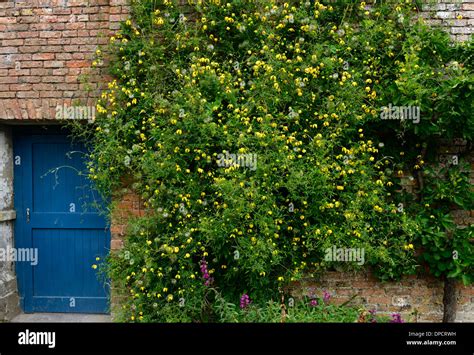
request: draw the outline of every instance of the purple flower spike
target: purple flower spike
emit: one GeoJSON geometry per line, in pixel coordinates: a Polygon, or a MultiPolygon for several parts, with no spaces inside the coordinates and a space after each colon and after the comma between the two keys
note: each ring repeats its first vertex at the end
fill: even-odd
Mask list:
{"type": "Polygon", "coordinates": [[[331,297],[330,293],[326,291],[324,291],[323,297],[323,301],[326,303],[328,303],[331,297]]]}
{"type": "Polygon", "coordinates": [[[243,294],[240,299],[240,308],[243,309],[247,307],[251,303],[250,296],[249,298],[248,294],[243,294]]]}
{"type": "Polygon", "coordinates": [[[208,268],[207,261],[203,258],[200,263],[200,269],[202,274],[202,278],[205,280],[204,285],[207,286],[211,285],[214,279],[211,277],[208,271],[208,268]]]}
{"type": "Polygon", "coordinates": [[[394,313],[390,316],[392,316],[392,321],[391,319],[390,323],[404,323],[404,321],[402,319],[400,314],[398,313],[394,313]]]}

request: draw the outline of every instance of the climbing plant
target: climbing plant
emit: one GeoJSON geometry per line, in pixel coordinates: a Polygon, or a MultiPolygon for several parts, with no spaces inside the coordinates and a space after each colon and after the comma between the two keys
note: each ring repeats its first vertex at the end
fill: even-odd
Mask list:
{"type": "Polygon", "coordinates": [[[111,256],[106,266],[111,276],[129,294],[123,305],[123,318],[130,321],[184,321],[216,319],[215,300],[238,303],[244,293],[255,305],[277,300],[290,282],[334,268],[355,270],[368,267],[382,280],[397,279],[425,267],[433,274],[471,282],[473,273],[472,227],[458,228],[448,213],[454,208],[472,210],[472,192],[466,163],[473,135],[472,104],[472,43],[452,43],[447,33],[429,27],[416,17],[418,7],[415,1],[377,2],[371,5],[358,1],[194,0],[183,6],[169,0],[136,0],[132,2],[132,16],[110,40],[109,50],[98,51],[98,63],[105,59],[113,79],[100,97],[95,124],[75,127],[75,133],[85,139],[91,147],[89,174],[104,194],[113,194],[126,176],[145,203],[146,215],[131,221],[123,250],[111,256]],[[439,139],[461,138],[466,145],[456,164],[439,164],[437,150],[439,139]],[[326,257],[334,247],[362,250],[365,259],[345,263],[326,257]],[[415,193],[404,193],[405,180],[415,183],[415,193]]]}

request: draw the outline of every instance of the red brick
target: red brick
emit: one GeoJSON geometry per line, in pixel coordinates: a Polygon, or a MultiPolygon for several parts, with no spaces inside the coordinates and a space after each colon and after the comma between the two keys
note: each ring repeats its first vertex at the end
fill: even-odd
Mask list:
{"type": "Polygon", "coordinates": [[[78,36],[78,31],[76,30],[65,30],[61,32],[63,38],[76,37],[78,36]]]}
{"type": "Polygon", "coordinates": [[[110,5],[112,6],[127,5],[129,4],[129,0],[110,0],[110,5]]]}
{"type": "Polygon", "coordinates": [[[62,97],[62,93],[57,91],[41,91],[40,93],[40,97],[43,98],[60,98],[62,97]]]}
{"type": "Polygon", "coordinates": [[[109,11],[110,14],[120,14],[122,12],[122,8],[119,6],[115,7],[111,7],[109,11]]]}
{"type": "Polygon", "coordinates": [[[47,15],[43,15],[45,16],[40,16],[39,21],[39,22],[48,23],[67,22],[68,22],[69,18],[69,16],[48,15],[47,15]]]}
{"type": "Polygon", "coordinates": [[[52,31],[56,31],[61,32],[65,30],[66,25],[63,23],[54,23],[53,25],[52,23],[50,30],[52,31]]]}
{"type": "Polygon", "coordinates": [[[30,83],[35,84],[41,82],[41,77],[39,76],[23,76],[19,78],[19,82],[22,83],[30,83]]]}
{"type": "Polygon", "coordinates": [[[61,36],[61,32],[59,31],[44,31],[40,33],[40,37],[43,38],[60,38],[61,36]]]}
{"type": "Polygon", "coordinates": [[[16,32],[0,32],[0,39],[5,39],[9,40],[18,38],[18,36],[16,32]]]}
{"type": "Polygon", "coordinates": [[[18,77],[14,77],[8,76],[6,77],[0,77],[0,84],[14,84],[18,83],[18,77]]]}
{"type": "Polygon", "coordinates": [[[30,25],[26,24],[11,24],[7,26],[7,30],[14,32],[24,31],[28,31],[30,25]]]}
{"type": "Polygon", "coordinates": [[[90,32],[92,31],[86,30],[78,30],[78,37],[94,37],[92,33],[90,32]]]}
{"type": "Polygon", "coordinates": [[[33,86],[33,90],[38,91],[43,91],[54,90],[54,85],[50,84],[40,83],[42,84],[34,84],[33,86]]]}
{"type": "Polygon", "coordinates": [[[19,18],[17,22],[23,24],[28,24],[35,23],[37,22],[37,18],[34,16],[23,16],[19,18]]]}
{"type": "Polygon", "coordinates": [[[67,75],[69,76],[65,76],[65,82],[67,83],[71,83],[78,82],[78,76],[74,75],[73,76],[67,75]]]}
{"type": "Polygon", "coordinates": [[[32,59],[33,60],[53,60],[55,58],[55,54],[53,53],[36,53],[38,54],[33,54],[32,59]]]}
{"type": "Polygon", "coordinates": [[[47,43],[47,39],[31,38],[26,38],[25,41],[25,45],[42,46],[46,45],[47,43]]]}
{"type": "Polygon", "coordinates": [[[56,76],[52,75],[54,76],[43,76],[41,79],[42,82],[45,83],[59,83],[64,82],[64,77],[62,76],[56,76]]]}
{"type": "Polygon", "coordinates": [[[73,23],[67,23],[65,26],[66,30],[75,30],[84,29],[86,28],[86,24],[83,22],[75,22],[73,23]]]}
{"type": "Polygon", "coordinates": [[[16,47],[0,47],[0,54],[9,54],[18,53],[18,48],[16,47]]]}
{"type": "Polygon", "coordinates": [[[0,91],[0,99],[5,98],[13,98],[15,97],[15,93],[13,92],[4,92],[0,91]]]}
{"type": "MultiPolygon", "coordinates": [[[[90,43],[90,39],[89,41],[88,38],[72,38],[70,44],[73,45],[84,45],[88,43],[90,43]]],[[[76,48],[78,48],[77,51],[79,50],[79,47],[76,48]]]]}
{"type": "Polygon", "coordinates": [[[52,27],[53,25],[52,24],[44,23],[35,23],[30,26],[30,30],[33,31],[37,32],[40,34],[45,31],[49,31],[54,27],[52,27]]]}
{"type": "Polygon", "coordinates": [[[20,47],[20,52],[23,53],[36,53],[40,52],[40,51],[42,47],[40,46],[22,46],[24,47],[20,47]]]}
{"type": "Polygon", "coordinates": [[[63,47],[60,45],[51,45],[51,42],[50,44],[48,39],[48,46],[46,46],[42,47],[42,52],[60,53],[63,52],[63,47]]]}
{"type": "Polygon", "coordinates": [[[474,3],[465,3],[462,5],[462,9],[464,10],[467,10],[474,11],[474,3]]]}
{"type": "Polygon", "coordinates": [[[22,39],[13,39],[7,40],[9,39],[5,39],[1,41],[3,47],[4,45],[5,47],[12,46],[21,46],[24,44],[24,40],[22,39]]]}
{"type": "Polygon", "coordinates": [[[88,67],[92,64],[90,62],[82,60],[83,61],[78,60],[80,61],[70,61],[66,63],[67,67],[72,68],[77,68],[88,67]]]}
{"type": "Polygon", "coordinates": [[[71,38],[62,38],[56,39],[57,38],[53,39],[47,39],[48,41],[48,45],[54,46],[67,45],[71,43],[71,38]]]}
{"type": "Polygon", "coordinates": [[[118,250],[122,248],[123,246],[123,241],[121,240],[120,240],[115,239],[111,240],[111,250],[118,250]]]}
{"type": "Polygon", "coordinates": [[[8,72],[8,75],[11,76],[23,76],[31,74],[29,69],[22,69],[18,70],[14,69],[10,69],[8,72]]]}
{"type": "Polygon", "coordinates": [[[0,24],[15,24],[17,22],[17,18],[13,17],[0,17],[0,24]]]}
{"type": "Polygon", "coordinates": [[[62,61],[45,61],[44,64],[44,68],[60,68],[64,67],[64,62],[62,61]]]}
{"type": "Polygon", "coordinates": [[[17,98],[38,98],[39,96],[39,92],[33,91],[26,91],[22,92],[17,92],[16,95],[17,98]]]}
{"type": "Polygon", "coordinates": [[[50,75],[54,72],[53,71],[52,69],[45,69],[43,68],[39,69],[33,68],[35,69],[31,69],[31,75],[39,76],[43,76],[50,75]]]}
{"type": "Polygon", "coordinates": [[[76,60],[81,60],[85,59],[85,54],[83,53],[72,53],[72,58],[76,60]]]}
{"type": "Polygon", "coordinates": [[[53,14],[58,15],[70,15],[72,13],[72,9],[70,8],[58,7],[54,7],[53,10],[53,14]]]}
{"type": "MultiPolygon", "coordinates": [[[[64,76],[68,73],[69,69],[65,68],[61,68],[59,69],[54,69],[52,70],[51,75],[53,75],[64,76]]],[[[46,75],[50,75],[51,74],[44,74],[46,75]]]]}
{"type": "Polygon", "coordinates": [[[66,83],[67,84],[61,83],[63,84],[58,84],[56,85],[56,89],[60,91],[77,91],[79,87],[79,85],[78,84],[74,84],[66,83]]]}
{"type": "Polygon", "coordinates": [[[24,84],[14,84],[9,86],[9,90],[14,92],[21,91],[28,91],[32,90],[32,84],[28,84],[22,83],[24,84]]]}

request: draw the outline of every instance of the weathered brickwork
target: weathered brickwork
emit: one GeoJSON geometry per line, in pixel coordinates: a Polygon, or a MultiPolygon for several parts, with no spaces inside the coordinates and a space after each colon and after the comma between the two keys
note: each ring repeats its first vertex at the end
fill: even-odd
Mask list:
{"type": "Polygon", "coordinates": [[[422,16],[427,19],[428,23],[434,26],[442,26],[448,30],[452,38],[459,41],[463,41],[468,40],[469,36],[474,33],[474,0],[440,0],[436,1],[430,0],[428,4],[424,6],[422,16]]]}
{"type": "Polygon", "coordinates": [[[117,29],[120,21],[127,17],[128,9],[127,0],[29,0],[0,2],[0,120],[48,120],[55,119],[57,107],[77,105],[94,107],[97,95],[97,88],[105,81],[100,72],[91,68],[91,63],[98,46],[106,43],[111,32],[117,29]]]}
{"type": "MultiPolygon", "coordinates": [[[[294,297],[317,295],[321,296],[325,290],[331,294],[332,303],[341,304],[350,301],[349,304],[362,306],[368,310],[374,309],[380,314],[389,315],[394,312],[400,313],[404,320],[412,322],[440,322],[443,318],[443,283],[427,275],[409,276],[398,282],[379,282],[371,273],[327,272],[319,279],[309,279],[294,285],[292,293],[294,297]]],[[[458,309],[456,322],[474,322],[474,287],[466,287],[459,283],[457,291],[458,309]]]]}

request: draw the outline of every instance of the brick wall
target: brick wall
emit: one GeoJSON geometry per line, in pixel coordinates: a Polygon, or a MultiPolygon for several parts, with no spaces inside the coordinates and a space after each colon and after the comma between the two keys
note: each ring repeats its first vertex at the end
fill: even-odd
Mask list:
{"type": "Polygon", "coordinates": [[[126,0],[18,0],[0,2],[0,120],[43,120],[54,119],[57,106],[72,105],[95,106],[98,85],[105,82],[99,71],[91,69],[91,61],[98,46],[107,42],[110,33],[118,28],[120,21],[127,17],[128,8],[126,0]]]}
{"type": "Polygon", "coordinates": [[[111,250],[118,250],[122,247],[127,230],[127,225],[130,218],[139,217],[143,216],[145,213],[145,209],[139,196],[133,192],[131,188],[125,188],[116,193],[114,200],[115,200],[113,205],[111,223],[111,250]]]}
{"type": "MultiPolygon", "coordinates": [[[[361,272],[357,273],[343,272],[327,272],[319,279],[307,279],[292,286],[292,296],[298,298],[305,295],[309,296],[314,295],[321,296],[324,291],[330,292],[332,303],[340,304],[350,301],[349,304],[363,307],[367,310],[376,309],[378,314],[389,315],[394,312],[400,312],[404,320],[412,322],[441,322],[443,318],[443,283],[427,275],[421,275],[406,277],[398,282],[380,282],[372,274],[361,272]],[[353,296],[357,297],[351,300],[353,296]]],[[[457,289],[458,309],[456,322],[474,322],[474,287],[466,287],[460,284],[457,289]]]]}
{"type": "Polygon", "coordinates": [[[433,26],[441,26],[447,29],[453,39],[460,41],[468,40],[469,36],[474,33],[474,0],[442,0],[434,1],[432,0],[424,6],[422,16],[427,19],[428,23],[433,26]]]}

